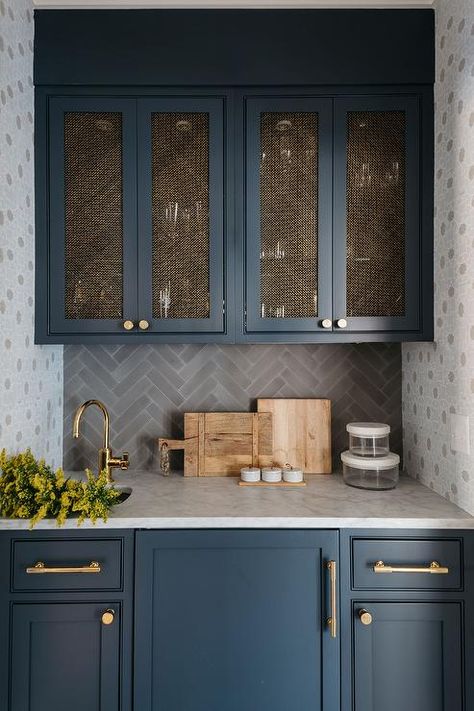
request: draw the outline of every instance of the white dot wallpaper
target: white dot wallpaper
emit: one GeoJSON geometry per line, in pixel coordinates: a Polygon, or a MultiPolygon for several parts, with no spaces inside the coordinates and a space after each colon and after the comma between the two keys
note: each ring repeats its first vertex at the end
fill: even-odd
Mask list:
{"type": "Polygon", "coordinates": [[[35,455],[44,457],[48,463],[58,466],[62,464],[62,432],[63,366],[62,347],[34,346],[34,242],[33,61],[33,9],[31,0],[0,0],[0,447],[5,447],[11,452],[31,447],[35,455]]]}
{"type": "Polygon", "coordinates": [[[439,0],[436,4],[435,167],[435,344],[407,344],[402,347],[403,387],[404,462],[407,472],[474,515],[474,4],[473,0],[439,0]],[[452,451],[451,446],[451,413],[470,416],[470,455],[452,451]]]}

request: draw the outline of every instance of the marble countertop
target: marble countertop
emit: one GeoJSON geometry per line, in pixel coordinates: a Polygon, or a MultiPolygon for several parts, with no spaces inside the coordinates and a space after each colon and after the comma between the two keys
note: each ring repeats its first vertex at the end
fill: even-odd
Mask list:
{"type": "MultiPolygon", "coordinates": [[[[381,492],[365,491],[346,486],[340,474],[306,476],[307,486],[303,488],[273,488],[239,487],[237,478],[184,478],[179,472],[165,478],[159,472],[115,472],[117,485],[133,488],[132,494],[126,501],[113,509],[107,523],[97,521],[95,528],[152,528],[156,529],[211,528],[396,528],[474,529],[474,518],[464,511],[411,478],[402,476],[397,489],[381,492]]],[[[16,530],[29,528],[29,520],[0,519],[0,530],[16,530]]],[[[55,520],[44,520],[35,527],[39,529],[57,529],[55,520]]],[[[63,528],[69,529],[78,527],[76,519],[69,519],[63,528]]],[[[81,528],[93,528],[92,522],[85,522],[81,528]]]]}

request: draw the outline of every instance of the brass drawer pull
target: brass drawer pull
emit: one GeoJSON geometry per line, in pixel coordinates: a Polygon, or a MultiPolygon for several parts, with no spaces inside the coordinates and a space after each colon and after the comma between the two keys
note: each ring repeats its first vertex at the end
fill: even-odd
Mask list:
{"type": "Polygon", "coordinates": [[[26,568],[26,574],[62,574],[91,573],[101,573],[101,565],[96,561],[92,561],[88,566],[74,567],[47,567],[44,562],[38,561],[34,566],[26,568]]]}
{"type": "Polygon", "coordinates": [[[330,597],[331,613],[326,622],[330,633],[331,638],[336,638],[337,634],[337,585],[336,566],[336,562],[332,560],[327,562],[327,566],[330,576],[330,597]]]}
{"type": "Polygon", "coordinates": [[[395,566],[385,565],[383,561],[377,561],[373,567],[373,573],[412,573],[445,574],[449,573],[449,567],[443,567],[436,561],[432,561],[429,566],[419,567],[415,567],[395,566]]]}

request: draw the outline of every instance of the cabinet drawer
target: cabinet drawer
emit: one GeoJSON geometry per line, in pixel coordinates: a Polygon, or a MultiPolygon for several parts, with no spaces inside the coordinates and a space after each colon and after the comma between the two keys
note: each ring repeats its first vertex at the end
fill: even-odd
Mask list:
{"type": "Polygon", "coordinates": [[[20,540],[13,540],[12,571],[12,591],[42,591],[117,590],[122,588],[122,554],[123,540],[119,539],[104,539],[20,540]]]}
{"type": "Polygon", "coordinates": [[[426,590],[450,589],[457,590],[462,587],[462,547],[460,539],[436,539],[432,540],[404,539],[386,540],[357,538],[352,540],[352,589],[358,590],[375,589],[403,589],[426,590]]]}

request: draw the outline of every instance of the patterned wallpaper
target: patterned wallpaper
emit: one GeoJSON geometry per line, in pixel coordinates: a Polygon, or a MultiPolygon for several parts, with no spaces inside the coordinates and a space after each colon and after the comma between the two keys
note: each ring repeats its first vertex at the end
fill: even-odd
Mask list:
{"type": "Polygon", "coordinates": [[[35,346],[33,342],[34,296],[34,194],[33,171],[33,10],[31,0],[0,0],[0,405],[0,446],[12,451],[31,447],[34,453],[56,466],[62,464],[62,397],[63,365],[62,348],[56,347],[35,346]]]}
{"type": "Polygon", "coordinates": [[[399,344],[356,345],[300,345],[284,346],[152,345],[104,347],[66,346],[64,354],[65,414],[64,429],[65,468],[76,469],[95,464],[102,431],[102,421],[92,407],[84,418],[83,436],[77,441],[71,437],[73,411],[85,400],[95,396],[104,401],[110,409],[112,420],[112,445],[118,451],[129,450],[132,468],[152,468],[158,466],[154,442],[158,436],[182,436],[183,412],[205,410],[255,410],[257,397],[326,397],[332,399],[334,457],[336,465],[340,465],[339,454],[347,445],[346,422],[357,420],[385,421],[392,425],[391,447],[401,454],[401,368],[399,344]]]}
{"type": "Polygon", "coordinates": [[[435,343],[403,345],[403,408],[405,464],[409,473],[474,515],[474,189],[474,3],[470,0],[438,0],[436,4],[436,46],[437,60],[435,96],[436,103],[435,142],[435,343]],[[470,456],[451,451],[450,413],[470,416],[470,456]]]}

